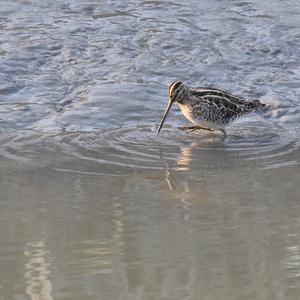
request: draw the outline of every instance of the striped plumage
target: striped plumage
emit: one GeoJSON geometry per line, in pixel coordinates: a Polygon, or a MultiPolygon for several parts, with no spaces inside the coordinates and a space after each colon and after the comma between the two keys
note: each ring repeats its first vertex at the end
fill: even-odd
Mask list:
{"type": "Polygon", "coordinates": [[[223,128],[235,119],[243,115],[252,112],[266,105],[257,100],[250,101],[215,88],[207,87],[192,88],[185,86],[181,81],[175,81],[169,86],[168,90],[169,98],[170,100],[159,127],[157,131],[159,132],[169,111],[171,106],[174,102],[178,103],[185,117],[191,121],[198,128],[215,130],[215,129],[224,131],[223,128]]]}

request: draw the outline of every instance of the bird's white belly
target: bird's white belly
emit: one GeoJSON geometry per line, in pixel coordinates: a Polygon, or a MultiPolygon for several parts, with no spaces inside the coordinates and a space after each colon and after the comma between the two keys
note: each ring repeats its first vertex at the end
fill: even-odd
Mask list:
{"type": "Polygon", "coordinates": [[[199,119],[200,120],[196,120],[196,124],[203,127],[207,128],[216,129],[222,129],[226,126],[224,124],[214,123],[212,122],[199,119]]]}
{"type": "Polygon", "coordinates": [[[221,124],[215,123],[201,119],[201,116],[196,116],[198,117],[194,118],[191,110],[187,105],[183,105],[179,103],[178,103],[181,110],[184,116],[191,122],[196,125],[198,125],[207,128],[218,129],[222,129],[224,128],[224,124],[221,124]]]}
{"type": "Polygon", "coordinates": [[[193,123],[198,124],[196,123],[195,123],[195,119],[193,117],[191,109],[186,105],[183,105],[179,103],[178,104],[183,114],[187,119],[193,123]]]}

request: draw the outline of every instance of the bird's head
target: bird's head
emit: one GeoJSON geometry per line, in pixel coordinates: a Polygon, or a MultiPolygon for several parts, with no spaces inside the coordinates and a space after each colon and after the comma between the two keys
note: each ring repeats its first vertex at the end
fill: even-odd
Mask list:
{"type": "Polygon", "coordinates": [[[159,133],[161,129],[168,114],[171,107],[174,102],[181,102],[181,97],[184,91],[184,86],[182,82],[180,81],[176,81],[169,85],[168,90],[169,101],[165,111],[162,118],[159,126],[157,130],[157,133],[159,133]]]}
{"type": "Polygon", "coordinates": [[[169,99],[173,101],[171,102],[177,102],[179,100],[178,95],[179,97],[184,87],[183,83],[180,81],[176,81],[169,85],[168,90],[169,99]]]}

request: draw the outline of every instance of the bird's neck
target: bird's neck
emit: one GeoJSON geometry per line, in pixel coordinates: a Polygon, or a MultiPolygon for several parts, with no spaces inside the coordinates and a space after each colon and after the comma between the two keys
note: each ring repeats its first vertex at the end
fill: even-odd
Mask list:
{"type": "Polygon", "coordinates": [[[178,102],[180,104],[184,105],[188,103],[188,99],[190,98],[191,90],[187,87],[183,86],[181,90],[177,97],[176,102],[178,102]]]}

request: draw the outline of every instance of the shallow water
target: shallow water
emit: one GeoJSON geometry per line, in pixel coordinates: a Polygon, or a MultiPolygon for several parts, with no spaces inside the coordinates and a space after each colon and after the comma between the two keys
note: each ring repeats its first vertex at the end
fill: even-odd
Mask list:
{"type": "Polygon", "coordinates": [[[2,1],[0,9],[0,299],[71,299],[225,299],[299,299],[300,287],[300,180],[300,85],[300,6],[298,1],[138,1],[2,1]],[[154,133],[167,102],[166,86],[177,78],[191,85],[211,85],[251,98],[259,98],[269,106],[266,111],[240,119],[227,129],[228,136],[203,132],[184,133],[177,128],[186,122],[177,108],[173,108],[160,135],[154,133]]]}

